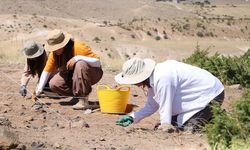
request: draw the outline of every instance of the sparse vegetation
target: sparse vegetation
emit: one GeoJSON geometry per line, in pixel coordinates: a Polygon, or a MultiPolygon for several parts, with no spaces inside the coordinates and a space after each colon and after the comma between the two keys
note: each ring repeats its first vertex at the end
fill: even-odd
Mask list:
{"type": "Polygon", "coordinates": [[[95,41],[97,43],[98,43],[102,40],[98,37],[96,37],[92,40],[95,41]]]}
{"type": "Polygon", "coordinates": [[[222,56],[217,53],[214,55],[210,57],[208,57],[208,52],[209,48],[201,50],[199,46],[200,45],[197,45],[196,50],[191,56],[185,59],[184,58],[184,62],[198,66],[207,70],[216,76],[225,84],[229,85],[236,84],[240,84],[244,87],[250,88],[250,49],[243,55],[239,57],[233,56],[235,57],[228,57],[222,56]]]}
{"type": "Polygon", "coordinates": [[[164,39],[168,39],[168,36],[166,35],[163,36],[164,39]]]}
{"type": "Polygon", "coordinates": [[[130,57],[127,53],[124,55],[126,59],[130,59],[130,57]]]}
{"type": "Polygon", "coordinates": [[[188,30],[190,30],[190,24],[185,24],[184,26],[183,24],[183,29],[188,30]]]}
{"type": "MultiPolygon", "coordinates": [[[[213,150],[228,149],[236,150],[241,149],[250,149],[250,90],[246,89],[246,91],[243,95],[241,99],[234,104],[231,112],[227,112],[223,110],[216,104],[213,105],[213,110],[214,116],[211,122],[204,127],[204,130],[207,136],[209,144],[213,150]]],[[[208,53],[209,48],[201,50],[198,44],[196,50],[191,56],[183,60],[185,62],[194,65],[198,66],[207,70],[216,76],[225,84],[231,85],[232,84],[241,84],[244,88],[250,88],[250,49],[243,55],[239,57],[228,57],[222,56],[217,53],[209,58],[208,53]]]]}
{"type": "Polygon", "coordinates": [[[153,36],[152,35],[150,31],[147,31],[147,35],[149,36],[153,36]]]}
{"type": "Polygon", "coordinates": [[[112,35],[111,40],[114,41],[115,41],[115,39],[112,35]]]}
{"type": "Polygon", "coordinates": [[[159,41],[157,40],[161,40],[161,37],[160,36],[156,36],[155,39],[155,40],[159,41]]]}
{"type": "Polygon", "coordinates": [[[195,34],[199,37],[204,37],[204,34],[200,31],[199,31],[195,34]]]}
{"type": "Polygon", "coordinates": [[[107,53],[107,55],[109,58],[113,58],[112,57],[111,53],[107,53]]]}
{"type": "Polygon", "coordinates": [[[103,21],[103,24],[107,25],[109,23],[107,21],[103,21]]]}
{"type": "Polygon", "coordinates": [[[34,18],[37,18],[37,14],[35,13],[32,14],[34,18]]]}
{"type": "Polygon", "coordinates": [[[215,150],[226,149],[230,149],[235,150],[242,149],[240,150],[250,149],[250,90],[246,90],[246,91],[243,95],[240,100],[239,100],[234,104],[233,111],[231,112],[227,112],[223,110],[219,107],[215,105],[214,105],[213,109],[214,117],[211,123],[206,125],[204,129],[207,135],[210,146],[215,150]]]}

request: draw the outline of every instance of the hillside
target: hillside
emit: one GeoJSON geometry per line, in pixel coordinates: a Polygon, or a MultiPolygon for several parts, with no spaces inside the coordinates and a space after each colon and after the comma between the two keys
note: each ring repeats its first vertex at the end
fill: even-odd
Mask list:
{"type": "MultiPolygon", "coordinates": [[[[18,149],[49,149],[93,149],[117,150],[162,149],[210,149],[205,135],[178,132],[171,134],[155,131],[154,126],[160,121],[157,113],[144,120],[139,124],[134,124],[128,128],[124,128],[115,125],[115,121],[122,116],[117,114],[104,114],[97,110],[90,112],[76,111],[71,108],[71,97],[56,99],[46,97],[40,98],[44,105],[36,106],[31,100],[31,94],[34,90],[37,82],[36,78],[31,80],[28,87],[28,95],[25,99],[19,95],[20,80],[24,63],[24,58],[20,51],[26,41],[31,39],[44,43],[48,31],[58,28],[70,33],[77,39],[85,41],[100,57],[104,71],[104,75],[100,83],[115,86],[114,77],[119,71],[124,61],[133,57],[149,57],[154,59],[158,62],[167,59],[174,59],[181,60],[191,55],[197,45],[204,49],[209,47],[209,54],[218,53],[231,56],[244,54],[250,46],[250,2],[246,0],[209,0],[209,4],[199,3],[195,0],[183,0],[178,4],[171,2],[156,0],[41,0],[0,0],[0,90],[1,99],[0,104],[0,150],[2,145],[12,146],[18,142],[18,149]]],[[[132,87],[129,103],[134,112],[142,107],[145,101],[145,96],[142,90],[136,87],[132,87]]],[[[242,91],[237,87],[226,87],[226,96],[222,107],[229,110],[232,102],[238,99],[242,91]]],[[[98,101],[95,85],[90,97],[91,101],[98,101]]]]}

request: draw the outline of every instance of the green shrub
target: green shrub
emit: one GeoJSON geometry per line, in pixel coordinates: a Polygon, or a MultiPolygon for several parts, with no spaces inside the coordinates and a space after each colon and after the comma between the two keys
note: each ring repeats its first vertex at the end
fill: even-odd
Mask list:
{"type": "Polygon", "coordinates": [[[200,31],[199,31],[195,34],[199,37],[204,37],[204,34],[200,31]]]}
{"type": "Polygon", "coordinates": [[[149,36],[153,36],[152,35],[150,31],[147,31],[147,35],[149,36]]]}
{"type": "Polygon", "coordinates": [[[95,41],[97,43],[98,43],[102,40],[98,37],[96,37],[92,40],[95,41]]]}
{"type": "Polygon", "coordinates": [[[250,49],[243,55],[239,57],[233,56],[235,57],[228,57],[222,56],[217,53],[210,57],[208,56],[208,52],[209,48],[202,50],[201,50],[199,46],[197,46],[195,52],[189,57],[183,60],[186,63],[192,64],[202,68],[210,72],[217,77],[225,84],[229,85],[236,84],[240,84],[244,87],[250,88],[250,49]]]}
{"type": "Polygon", "coordinates": [[[213,149],[230,149],[235,150],[242,149],[249,149],[250,147],[250,89],[243,94],[243,95],[240,100],[235,103],[234,108],[232,112],[226,112],[216,105],[214,105],[213,109],[214,117],[211,122],[211,123],[206,125],[204,129],[206,133],[208,140],[209,144],[212,148],[213,149]]]}
{"type": "Polygon", "coordinates": [[[160,36],[156,36],[155,39],[155,40],[159,41],[157,40],[161,40],[161,37],[160,36]]]}

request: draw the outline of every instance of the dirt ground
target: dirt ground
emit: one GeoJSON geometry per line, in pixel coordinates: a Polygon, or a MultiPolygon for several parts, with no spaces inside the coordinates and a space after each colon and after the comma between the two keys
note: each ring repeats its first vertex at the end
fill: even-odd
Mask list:
{"type": "MultiPolygon", "coordinates": [[[[241,55],[249,49],[250,33],[250,2],[245,0],[211,0],[211,4],[203,6],[193,5],[191,0],[183,1],[179,4],[164,1],[148,0],[74,0],[70,1],[66,0],[0,0],[0,98],[0,150],[5,146],[36,150],[41,149],[49,150],[53,149],[76,150],[80,149],[93,150],[139,150],[144,149],[163,150],[167,149],[188,150],[196,149],[201,150],[210,149],[205,135],[182,132],[169,134],[154,130],[154,126],[159,122],[159,115],[156,113],[138,123],[125,128],[115,125],[115,121],[124,115],[101,113],[98,109],[91,111],[77,111],[72,109],[73,102],[71,97],[57,99],[45,97],[38,99],[44,105],[35,105],[31,98],[31,94],[35,88],[37,79],[32,79],[28,85],[29,94],[26,98],[21,97],[19,93],[21,75],[25,59],[19,52],[26,41],[31,39],[44,44],[48,31],[58,28],[70,33],[74,37],[87,43],[100,57],[105,74],[99,84],[115,85],[114,77],[119,71],[123,62],[132,57],[152,58],[158,62],[168,59],[175,59],[180,60],[191,55],[197,45],[204,49],[209,47],[209,54],[220,53],[224,55],[241,55]]],[[[133,86],[129,98],[129,106],[128,112],[138,110],[144,105],[146,98],[142,90],[133,86]]],[[[237,86],[225,88],[225,100],[222,107],[229,110],[233,101],[237,100],[242,92],[237,86]]],[[[98,101],[95,85],[90,96],[90,101],[98,101]]]]}
{"type": "MultiPolygon", "coordinates": [[[[209,148],[205,135],[201,134],[194,134],[185,132],[173,133],[165,133],[154,130],[154,126],[159,120],[159,115],[156,113],[137,124],[133,124],[128,127],[122,127],[115,125],[115,121],[123,115],[101,113],[99,109],[94,110],[90,113],[86,111],[79,111],[71,109],[73,104],[70,97],[66,98],[56,99],[44,97],[38,100],[45,105],[38,108],[30,98],[31,94],[29,93],[25,99],[18,94],[20,75],[22,71],[22,65],[0,65],[0,94],[1,98],[0,105],[0,145],[11,145],[18,144],[18,148],[37,149],[93,149],[123,150],[146,149],[155,149],[159,150],[168,149],[200,149],[204,150],[209,148]]],[[[129,98],[129,104],[134,111],[142,107],[145,101],[145,97],[143,91],[135,87],[132,87],[131,94],[129,98]]],[[[223,108],[229,108],[231,102],[239,97],[241,91],[236,89],[226,88],[226,98],[223,104],[223,108]]],[[[113,85],[114,81],[113,77],[118,72],[106,70],[100,84],[113,85]]],[[[95,85],[90,96],[90,101],[98,101],[95,85]]],[[[33,79],[28,87],[29,92],[33,91],[37,79],[33,79]]]]}

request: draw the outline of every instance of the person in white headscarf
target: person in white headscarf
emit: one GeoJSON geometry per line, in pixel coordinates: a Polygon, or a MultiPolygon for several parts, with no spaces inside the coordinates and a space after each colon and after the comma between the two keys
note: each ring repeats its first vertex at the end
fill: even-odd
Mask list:
{"type": "Polygon", "coordinates": [[[186,127],[193,127],[192,130],[197,128],[205,122],[211,120],[212,117],[211,104],[214,100],[222,104],[224,97],[224,87],[220,80],[207,71],[203,69],[187,64],[173,60],[169,60],[156,64],[154,60],[148,59],[132,58],[123,64],[122,72],[115,76],[116,83],[135,85],[140,87],[147,88],[147,101],[144,107],[138,111],[132,113],[128,116],[124,116],[115,123],[122,126],[127,126],[133,123],[137,123],[144,118],[149,116],[159,110],[160,118],[160,126],[157,128],[165,131],[169,131],[174,129],[173,126],[183,129],[186,127]]]}

